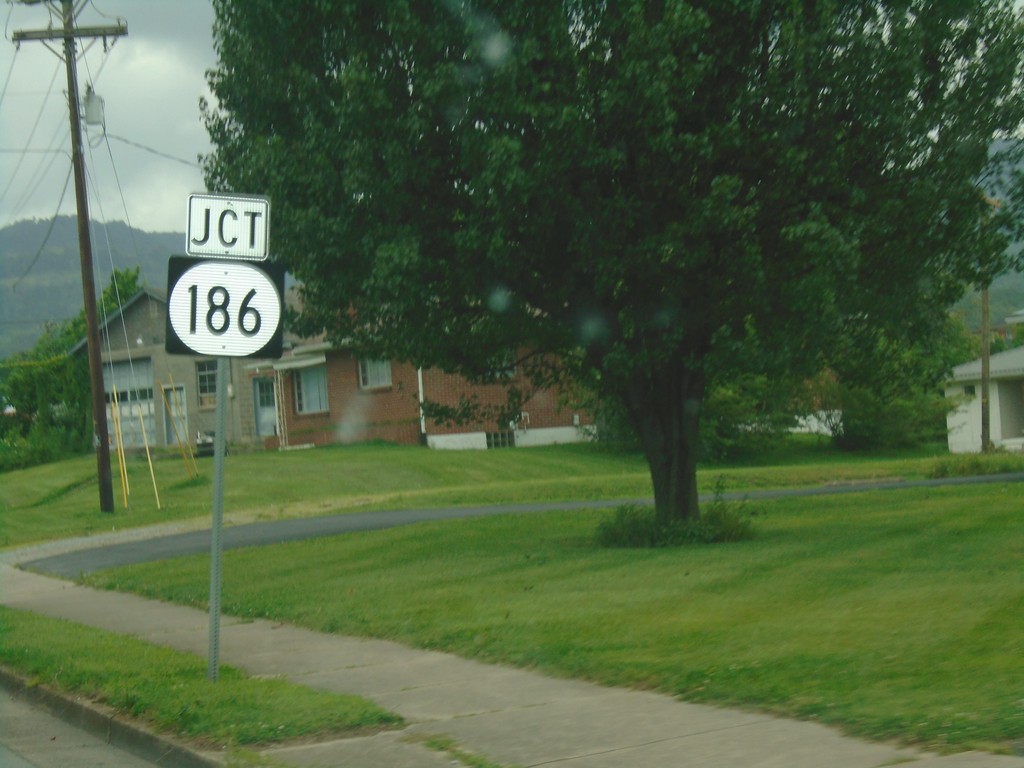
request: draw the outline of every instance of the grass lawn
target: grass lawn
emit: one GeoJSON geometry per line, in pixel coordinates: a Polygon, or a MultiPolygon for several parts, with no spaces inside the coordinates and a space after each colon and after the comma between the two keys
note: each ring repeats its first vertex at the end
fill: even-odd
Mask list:
{"type": "MultiPolygon", "coordinates": [[[[753,542],[669,550],[600,550],[593,543],[597,523],[607,512],[554,513],[430,524],[225,554],[224,612],[269,617],[326,631],[380,637],[560,674],[669,692],[687,699],[758,708],[835,723],[864,736],[908,740],[938,748],[1010,750],[1024,743],[1024,574],[1024,537],[1019,485],[882,492],[758,503],[753,542]]],[[[383,444],[281,453],[232,454],[226,463],[225,506],[228,522],[404,507],[644,497],[651,483],[641,457],[585,446],[451,453],[383,444]]],[[[157,509],[145,461],[130,461],[131,507],[108,515],[97,510],[94,458],[87,457],[5,474],[0,483],[0,547],[170,521],[209,525],[211,459],[200,460],[201,477],[190,480],[179,458],[161,457],[155,467],[162,507],[157,509]]],[[[795,440],[770,456],[738,465],[700,467],[702,491],[789,487],[1024,468],[1024,457],[1006,455],[965,463],[933,449],[910,454],[842,454],[811,440],[795,440]]],[[[208,594],[208,560],[202,557],[124,569],[90,578],[93,583],[203,606],[208,594]]]]}
{"type": "MultiPolygon", "coordinates": [[[[435,451],[391,445],[366,445],[297,451],[229,455],[226,460],[224,491],[226,522],[320,515],[348,511],[495,503],[648,497],[652,491],[647,467],[640,455],[607,451],[591,445],[560,446],[502,451],[435,451]]],[[[153,462],[161,505],[158,509],[146,460],[137,457],[129,460],[130,507],[124,508],[118,472],[114,471],[116,512],[106,515],[98,510],[95,459],[89,456],[3,474],[0,484],[0,548],[167,522],[188,521],[198,526],[209,525],[212,490],[212,458],[199,459],[200,477],[191,480],[180,457],[165,454],[153,462]]],[[[920,478],[933,473],[940,451],[936,448],[911,454],[849,454],[836,451],[813,439],[793,441],[775,453],[744,465],[701,467],[698,480],[704,492],[801,486],[879,478],[920,478]]]]}
{"type": "MultiPolygon", "coordinates": [[[[540,669],[549,673],[668,692],[690,700],[749,707],[833,723],[861,736],[908,741],[943,750],[978,748],[1009,752],[1024,741],[1024,515],[1019,484],[875,492],[824,498],[776,500],[757,504],[754,541],[666,550],[605,550],[592,543],[597,522],[606,512],[553,513],[436,523],[225,554],[223,610],[230,614],[284,620],[323,631],[379,637],[476,658],[540,669]]],[[[90,583],[203,606],[208,594],[208,558],[197,557],[94,574],[90,583]]]]}
{"type": "Polygon", "coordinates": [[[0,663],[34,682],[103,702],[123,715],[139,719],[166,732],[219,748],[272,744],[292,739],[364,733],[399,724],[402,719],[363,699],[320,691],[273,679],[253,679],[228,666],[222,666],[217,683],[206,681],[206,661],[196,656],[147,644],[137,640],[66,622],[0,607],[0,663]]]}

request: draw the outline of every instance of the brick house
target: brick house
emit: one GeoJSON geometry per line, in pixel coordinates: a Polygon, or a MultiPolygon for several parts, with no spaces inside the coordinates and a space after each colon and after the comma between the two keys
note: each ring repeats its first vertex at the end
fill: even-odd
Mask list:
{"type": "MultiPolygon", "coordinates": [[[[473,397],[483,405],[505,403],[505,388],[501,385],[471,385],[459,376],[392,361],[358,360],[351,351],[316,341],[301,342],[286,337],[286,354],[279,361],[230,357],[226,438],[231,445],[276,448],[378,440],[436,448],[465,449],[575,442],[593,435],[592,419],[585,412],[562,409],[556,392],[540,391],[525,403],[516,421],[510,424],[438,425],[420,412],[423,399],[455,407],[462,396],[473,397]]],[[[214,430],[217,358],[168,354],[165,349],[167,302],[164,292],[145,287],[125,303],[119,312],[106,319],[100,331],[109,434],[115,435],[115,411],[126,448],[174,446],[179,439],[194,443],[197,434],[214,430]]],[[[84,338],[71,353],[84,353],[84,338]]]]}
{"type": "MultiPolygon", "coordinates": [[[[350,350],[336,348],[326,343],[316,342],[298,346],[283,358],[268,365],[274,370],[279,407],[277,437],[266,442],[267,446],[288,447],[381,440],[404,444],[421,444],[440,449],[477,449],[573,442],[588,439],[593,433],[592,419],[583,412],[562,407],[556,392],[545,390],[535,393],[524,405],[517,419],[509,424],[485,423],[439,424],[425,417],[420,406],[424,400],[455,407],[462,397],[472,397],[485,406],[505,403],[505,385],[475,385],[458,376],[435,369],[419,369],[409,364],[392,361],[358,359],[350,350]]],[[[514,372],[508,383],[516,383],[514,372]]]]}

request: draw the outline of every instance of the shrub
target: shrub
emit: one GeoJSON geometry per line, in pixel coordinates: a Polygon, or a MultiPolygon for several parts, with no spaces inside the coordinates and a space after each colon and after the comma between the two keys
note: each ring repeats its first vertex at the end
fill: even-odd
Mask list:
{"type": "Polygon", "coordinates": [[[765,452],[778,444],[796,424],[796,408],[794,404],[794,388],[784,381],[774,381],[763,375],[744,375],[718,384],[709,391],[703,406],[700,436],[700,455],[703,460],[729,460],[746,457],[765,452]]]}
{"type": "Polygon", "coordinates": [[[1024,454],[1000,451],[986,454],[963,454],[953,455],[936,460],[929,471],[928,476],[936,479],[950,477],[959,477],[976,476],[1020,472],[1024,471],[1024,454]]]}
{"type": "Polygon", "coordinates": [[[747,509],[746,502],[726,503],[718,492],[715,499],[706,506],[698,520],[690,521],[674,521],[666,523],[658,520],[654,508],[631,504],[618,507],[612,516],[599,524],[597,535],[598,546],[613,548],[656,548],[700,544],[724,543],[748,540],[753,537],[752,516],[757,513],[747,509]]]}
{"type": "Polygon", "coordinates": [[[878,396],[863,389],[846,388],[841,407],[842,415],[840,432],[834,436],[837,445],[846,449],[856,450],[870,448],[894,448],[913,447],[929,442],[941,440],[945,437],[945,416],[949,406],[945,398],[939,394],[913,393],[887,401],[878,396]]]}

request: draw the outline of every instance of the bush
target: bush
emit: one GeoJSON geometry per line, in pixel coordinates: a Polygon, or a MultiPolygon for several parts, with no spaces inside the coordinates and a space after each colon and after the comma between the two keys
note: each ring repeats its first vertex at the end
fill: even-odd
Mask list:
{"type": "Polygon", "coordinates": [[[944,457],[935,461],[928,473],[929,477],[935,479],[950,477],[966,477],[1020,472],[1024,471],[1024,454],[1000,451],[986,454],[961,454],[944,457]]]}
{"type": "Polygon", "coordinates": [[[718,384],[708,392],[703,407],[700,435],[700,456],[702,460],[731,460],[759,454],[771,449],[784,439],[796,424],[793,388],[784,382],[774,382],[762,375],[746,375],[718,384]]]}
{"type": "Polygon", "coordinates": [[[29,428],[27,436],[23,437],[13,430],[0,438],[0,472],[26,468],[52,462],[64,458],[86,452],[88,443],[76,432],[66,427],[47,425],[36,422],[29,428]]]}
{"type": "Polygon", "coordinates": [[[651,548],[674,547],[686,545],[723,543],[750,540],[753,536],[752,517],[755,513],[747,509],[745,502],[734,504],[724,502],[719,494],[702,512],[700,518],[694,521],[675,521],[664,523],[658,520],[652,507],[645,507],[631,504],[617,508],[612,516],[598,524],[597,541],[599,546],[611,548],[651,548]]]}
{"type": "Polygon", "coordinates": [[[864,387],[851,386],[842,382],[831,372],[826,371],[808,383],[806,390],[807,409],[821,415],[836,445],[845,450],[859,450],[875,448],[907,448],[946,440],[946,415],[950,408],[950,402],[942,393],[918,390],[904,389],[882,394],[864,387]]]}
{"type": "Polygon", "coordinates": [[[949,406],[945,398],[939,394],[913,393],[887,401],[874,394],[862,389],[844,388],[841,407],[842,415],[839,432],[833,436],[837,445],[843,449],[857,450],[871,448],[901,448],[918,446],[930,442],[939,441],[945,438],[945,416],[949,406]]]}

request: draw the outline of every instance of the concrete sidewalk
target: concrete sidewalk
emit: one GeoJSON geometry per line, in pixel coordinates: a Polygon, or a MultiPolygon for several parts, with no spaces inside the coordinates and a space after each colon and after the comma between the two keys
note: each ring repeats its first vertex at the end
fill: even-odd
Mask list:
{"type": "MultiPolygon", "coordinates": [[[[330,742],[269,749],[263,754],[285,765],[363,768],[430,768],[453,765],[452,757],[421,745],[424,737],[445,736],[461,749],[503,766],[529,766],[681,768],[868,768],[903,763],[921,768],[1024,768],[1024,759],[973,753],[943,757],[848,738],[827,727],[758,714],[684,703],[665,696],[549,678],[532,672],[486,665],[437,652],[416,651],[393,643],[320,634],[285,625],[223,617],[221,627],[221,661],[254,675],[279,676],[302,685],[364,696],[403,716],[410,723],[404,730],[330,742]]],[[[207,613],[124,594],[94,590],[2,565],[2,604],[134,636],[153,643],[206,656],[209,624],[207,613]]]]}

